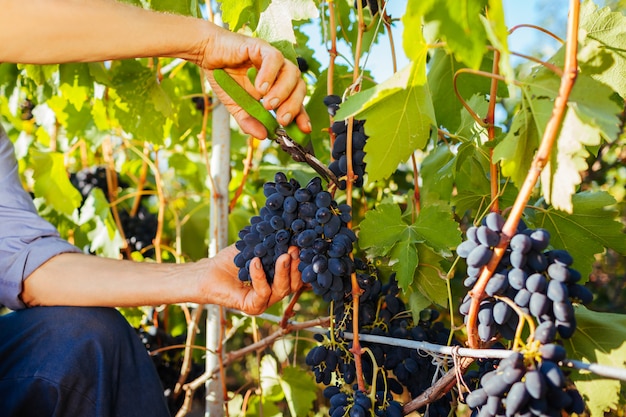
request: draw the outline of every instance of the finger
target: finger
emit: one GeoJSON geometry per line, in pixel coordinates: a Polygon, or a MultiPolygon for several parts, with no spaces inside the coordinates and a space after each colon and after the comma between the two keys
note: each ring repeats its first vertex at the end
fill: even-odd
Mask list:
{"type": "Polygon", "coordinates": [[[264,106],[269,110],[277,109],[280,106],[291,96],[301,80],[299,69],[292,63],[290,61],[284,60],[284,65],[281,67],[276,80],[273,85],[264,96],[264,106]]]}
{"type": "Polygon", "coordinates": [[[241,128],[244,132],[258,139],[264,139],[268,137],[268,133],[267,130],[261,122],[245,113],[237,116],[233,115],[237,123],[241,128]]]}
{"type": "Polygon", "coordinates": [[[296,124],[301,131],[305,133],[310,133],[312,132],[312,128],[310,118],[303,106],[302,106],[300,110],[300,113],[296,116],[295,121],[296,124]]]}
{"type": "Polygon", "coordinates": [[[275,266],[275,273],[272,286],[272,294],[270,300],[270,305],[282,299],[291,292],[291,271],[292,257],[288,254],[282,254],[277,260],[275,266]]]}
{"type": "Polygon", "coordinates": [[[272,294],[272,290],[267,281],[266,276],[259,258],[254,258],[251,262],[250,274],[253,291],[248,294],[249,298],[247,298],[243,309],[250,314],[259,314],[265,310],[270,304],[272,294]]]}
{"type": "Polygon", "coordinates": [[[290,276],[290,288],[292,293],[298,291],[303,284],[301,277],[301,273],[299,269],[299,265],[300,261],[299,256],[299,250],[297,246],[293,246],[289,248],[288,253],[292,259],[290,269],[291,267],[290,276]]]}
{"type": "Polygon", "coordinates": [[[300,80],[296,87],[291,93],[291,94],[279,107],[276,111],[278,121],[284,126],[289,124],[302,110],[302,104],[306,95],[306,86],[304,81],[300,80]]]}
{"type": "Polygon", "coordinates": [[[258,70],[257,76],[255,82],[255,87],[261,94],[265,95],[275,83],[279,73],[285,61],[283,54],[268,43],[257,38],[250,38],[242,47],[246,49],[250,61],[258,70]]]}

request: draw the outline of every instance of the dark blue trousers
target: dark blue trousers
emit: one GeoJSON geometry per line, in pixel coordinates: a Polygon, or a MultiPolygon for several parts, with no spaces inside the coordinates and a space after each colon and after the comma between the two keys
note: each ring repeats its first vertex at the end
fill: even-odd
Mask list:
{"type": "Polygon", "coordinates": [[[104,308],[56,307],[37,307],[13,312],[0,317],[0,417],[83,417],[170,417],[160,381],[153,364],[143,345],[129,324],[115,309],[104,308]]]}

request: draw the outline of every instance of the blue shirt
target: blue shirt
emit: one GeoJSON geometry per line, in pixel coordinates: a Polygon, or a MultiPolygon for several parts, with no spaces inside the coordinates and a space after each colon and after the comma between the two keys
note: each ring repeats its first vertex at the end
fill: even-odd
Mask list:
{"type": "Polygon", "coordinates": [[[48,260],[61,253],[81,251],[62,238],[54,226],[39,216],[30,196],[24,189],[20,181],[13,145],[0,124],[0,303],[13,310],[26,308],[20,297],[23,286],[23,281],[34,271],[48,260]]]}

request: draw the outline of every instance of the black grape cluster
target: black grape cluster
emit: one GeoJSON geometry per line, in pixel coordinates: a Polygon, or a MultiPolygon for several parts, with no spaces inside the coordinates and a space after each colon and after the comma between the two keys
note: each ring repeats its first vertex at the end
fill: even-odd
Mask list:
{"type": "Polygon", "coordinates": [[[511,417],[516,416],[546,416],[561,417],[561,411],[580,414],[584,411],[585,407],[584,401],[574,385],[568,382],[566,377],[558,365],[565,357],[565,350],[562,346],[555,344],[541,345],[538,352],[540,360],[532,359],[537,355],[528,355],[532,358],[525,358],[521,352],[514,352],[506,358],[501,360],[497,368],[482,375],[479,387],[471,392],[465,399],[466,403],[473,411],[472,416],[486,417],[499,416],[511,417]]]}
{"type": "MultiPolygon", "coordinates": [[[[496,296],[505,297],[513,301],[522,311],[535,317],[540,324],[544,324],[543,329],[549,329],[553,326],[562,338],[570,338],[577,327],[572,302],[586,304],[592,301],[593,295],[586,287],[577,283],[581,277],[580,273],[572,267],[573,259],[566,250],[548,249],[550,236],[545,229],[529,229],[521,221],[517,233],[513,236],[507,249],[495,272],[489,281],[485,290],[488,297],[481,302],[478,317],[478,328],[479,336],[484,342],[498,334],[507,339],[513,340],[519,317],[505,301],[496,299],[496,296]]],[[[487,264],[491,258],[495,246],[499,244],[504,220],[498,213],[490,213],[485,218],[482,225],[477,227],[473,226],[467,230],[467,239],[457,247],[457,254],[467,261],[467,277],[464,282],[465,287],[471,288],[476,282],[483,266],[487,264]]],[[[467,317],[472,299],[467,294],[460,307],[460,312],[467,317]]]]}
{"type": "MultiPolygon", "coordinates": [[[[359,298],[359,333],[370,334],[410,340],[425,341],[444,345],[448,343],[450,332],[442,323],[437,321],[439,314],[436,310],[426,309],[421,312],[418,319],[414,320],[403,301],[399,297],[398,284],[393,273],[388,284],[382,285],[376,270],[357,258],[355,264],[358,282],[362,292],[359,298]]],[[[437,372],[437,367],[429,356],[419,354],[416,349],[410,349],[383,344],[371,343],[361,340],[361,345],[369,349],[371,355],[362,355],[362,368],[365,380],[375,382],[376,390],[385,387],[386,393],[376,393],[377,402],[374,406],[374,414],[384,416],[402,415],[393,413],[401,412],[400,404],[391,404],[391,394],[401,395],[406,388],[413,397],[418,396],[431,386],[437,372]]],[[[334,378],[342,385],[349,386],[355,381],[356,371],[353,356],[350,351],[353,342],[343,338],[343,331],[352,331],[353,320],[351,295],[342,302],[335,304],[333,312],[335,324],[332,335],[316,335],[316,340],[322,343],[307,353],[306,362],[315,374],[317,382],[329,385],[334,378]]],[[[326,395],[331,401],[331,415],[343,415],[337,409],[350,413],[350,406],[356,403],[357,395],[356,389],[351,395],[346,388],[339,389],[331,386],[326,389],[333,394],[326,395]]],[[[429,416],[434,417],[439,416],[443,417],[449,415],[451,394],[449,394],[429,406],[429,416]]],[[[361,407],[370,416],[369,408],[361,407]]],[[[360,414],[362,409],[355,407],[360,414]]]]}
{"type": "Polygon", "coordinates": [[[136,251],[141,252],[144,257],[150,257],[154,256],[153,241],[157,233],[158,221],[157,216],[149,211],[146,207],[140,205],[136,215],[131,217],[127,210],[119,210],[120,221],[128,244],[132,251],[136,251]]]}
{"type": "MultiPolygon", "coordinates": [[[[347,148],[347,121],[335,121],[331,127],[332,131],[336,135],[332,147],[332,155],[333,161],[329,164],[329,169],[334,173],[337,178],[346,177],[348,169],[347,148]]],[[[354,186],[359,187],[363,186],[366,165],[364,161],[365,154],[364,149],[368,136],[365,134],[364,127],[365,120],[353,120],[352,141],[352,163],[353,171],[356,176],[354,186]]],[[[330,95],[324,98],[324,103],[327,107],[330,114],[334,116],[341,103],[341,97],[334,95],[330,95]]],[[[342,190],[346,188],[346,181],[341,179],[338,187],[342,190]]]]}
{"type": "Polygon", "coordinates": [[[336,204],[330,193],[322,189],[321,179],[315,176],[304,188],[294,179],[287,179],[284,173],[278,172],[275,176],[275,181],[264,183],[264,191],[266,202],[259,215],[251,217],[250,224],[240,231],[236,247],[241,251],[235,257],[234,262],[239,268],[239,280],[250,281],[249,266],[254,257],[260,257],[267,277],[271,281],[274,274],[274,265],[279,256],[287,252],[289,246],[297,246],[300,250],[300,261],[299,266],[303,282],[311,285],[316,294],[322,296],[325,301],[342,300],[345,294],[350,288],[349,278],[354,266],[350,257],[356,237],[353,231],[346,226],[351,219],[351,207],[345,204],[336,204]]]}
{"type": "MultiPolygon", "coordinates": [[[[158,223],[157,216],[152,213],[144,206],[140,204],[137,214],[133,217],[125,208],[117,206],[123,232],[126,238],[127,243],[132,251],[140,251],[144,257],[150,257],[154,255],[154,250],[145,248],[151,246],[156,235],[158,223]]],[[[98,188],[104,193],[105,198],[109,201],[109,192],[106,174],[106,168],[102,166],[98,166],[83,169],[75,173],[70,174],[70,181],[81,194],[83,198],[83,203],[93,189],[98,188]]],[[[128,188],[128,184],[122,181],[119,173],[116,173],[118,186],[122,188],[128,188]]]]}
{"type": "Polygon", "coordinates": [[[393,400],[391,395],[382,391],[377,391],[374,401],[366,393],[355,388],[352,393],[342,391],[340,387],[336,386],[329,386],[323,391],[324,396],[330,400],[330,406],[329,415],[332,417],[340,417],[344,416],[355,417],[369,417],[373,407],[374,415],[378,417],[401,417],[403,414],[401,405],[397,401],[393,400]]]}
{"type": "MultiPolygon", "coordinates": [[[[101,166],[97,166],[93,167],[85,168],[77,172],[70,174],[70,181],[75,188],[82,194],[83,202],[94,188],[98,188],[102,190],[106,198],[108,199],[109,193],[105,167],[101,166]]],[[[118,184],[123,185],[120,181],[119,174],[118,177],[118,184]]]]}

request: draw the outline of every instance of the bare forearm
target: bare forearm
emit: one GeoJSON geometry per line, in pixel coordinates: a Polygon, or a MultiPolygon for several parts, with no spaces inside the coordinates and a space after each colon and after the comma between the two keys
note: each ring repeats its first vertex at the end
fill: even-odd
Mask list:
{"type": "Polygon", "coordinates": [[[203,20],[170,14],[152,12],[112,0],[0,0],[0,62],[14,62],[38,64],[72,62],[85,62],[138,57],[163,56],[180,57],[197,63],[201,58],[205,40],[223,30],[203,20]]]}
{"type": "Polygon", "coordinates": [[[24,281],[22,299],[28,306],[44,305],[105,306],[116,307],[167,304],[189,301],[198,301],[194,268],[197,264],[155,264],[116,260],[75,253],[65,253],[52,258],[24,281]]]}

